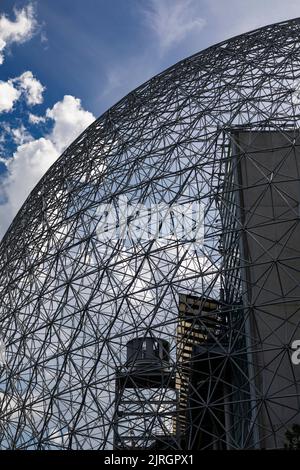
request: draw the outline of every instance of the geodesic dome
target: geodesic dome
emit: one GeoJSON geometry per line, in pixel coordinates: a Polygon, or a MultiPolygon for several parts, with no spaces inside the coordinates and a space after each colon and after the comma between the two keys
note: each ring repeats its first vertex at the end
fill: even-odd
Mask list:
{"type": "Polygon", "coordinates": [[[36,186],[12,223],[0,246],[0,332],[6,349],[0,377],[0,448],[39,449],[69,448],[74,449],[147,448],[244,448],[283,447],[285,431],[299,421],[299,371],[291,359],[291,343],[299,338],[300,277],[299,250],[299,116],[298,81],[300,77],[300,19],[294,19],[230,39],[182,61],[136,89],[96,120],[63,154],[36,186]],[[148,215],[153,207],[169,207],[169,230],[150,237],[141,237],[140,204],[148,215]],[[175,204],[189,220],[191,232],[178,236],[172,224],[175,204]],[[119,234],[130,222],[117,216],[111,221],[110,214],[120,214],[120,200],[127,202],[136,231],[127,231],[126,239],[119,234]],[[194,235],[194,212],[188,212],[190,205],[200,203],[203,211],[203,240],[194,235]],[[114,223],[118,230],[113,235],[109,230],[114,223]]]}

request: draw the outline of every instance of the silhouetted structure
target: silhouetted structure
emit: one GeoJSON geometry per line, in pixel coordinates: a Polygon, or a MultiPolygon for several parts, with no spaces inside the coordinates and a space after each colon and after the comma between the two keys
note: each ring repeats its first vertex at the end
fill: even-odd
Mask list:
{"type": "Polygon", "coordinates": [[[114,449],[160,449],[177,448],[178,440],[176,433],[176,422],[178,410],[178,400],[175,386],[174,371],[170,370],[169,353],[169,343],[165,340],[147,337],[130,340],[127,345],[127,361],[125,366],[117,369],[116,382],[116,401],[114,423],[114,449]]]}

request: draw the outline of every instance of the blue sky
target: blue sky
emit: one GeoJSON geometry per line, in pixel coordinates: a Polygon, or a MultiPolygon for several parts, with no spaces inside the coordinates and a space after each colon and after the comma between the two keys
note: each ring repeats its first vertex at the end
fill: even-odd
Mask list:
{"type": "Polygon", "coordinates": [[[0,0],[0,116],[0,239],[22,203],[42,175],[61,153],[84,128],[118,100],[137,86],[174,63],[215,43],[240,33],[274,22],[300,16],[300,0],[249,0],[245,2],[237,0],[11,0],[0,0]]]}

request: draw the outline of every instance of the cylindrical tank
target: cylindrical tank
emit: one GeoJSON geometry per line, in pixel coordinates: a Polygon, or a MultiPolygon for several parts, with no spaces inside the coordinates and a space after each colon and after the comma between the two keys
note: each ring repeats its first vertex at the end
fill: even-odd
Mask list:
{"type": "Polygon", "coordinates": [[[135,338],[127,343],[127,366],[132,368],[145,369],[154,368],[158,369],[162,369],[168,367],[170,358],[169,353],[169,345],[168,341],[161,339],[156,339],[152,337],[145,337],[143,338],[135,338]]]}

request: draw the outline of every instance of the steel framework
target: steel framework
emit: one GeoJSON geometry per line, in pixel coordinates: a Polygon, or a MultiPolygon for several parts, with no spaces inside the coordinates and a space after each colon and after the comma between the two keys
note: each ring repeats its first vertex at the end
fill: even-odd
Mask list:
{"type": "Polygon", "coordinates": [[[300,390],[298,369],[291,361],[291,341],[300,338],[299,191],[299,118],[298,81],[300,77],[300,18],[259,29],[221,43],[178,63],[133,91],[92,124],[63,154],[36,186],[13,221],[0,246],[0,327],[6,353],[0,372],[0,447],[24,449],[109,449],[113,447],[228,448],[283,447],[285,431],[299,421],[300,390]],[[122,195],[132,204],[181,206],[200,201],[205,209],[203,243],[172,236],[156,239],[104,239],[99,238],[100,204],[109,209],[116,207],[122,195]],[[153,338],[149,357],[155,355],[155,343],[166,340],[170,349],[165,371],[158,380],[159,366],[155,365],[155,389],[140,378],[126,358],[126,345],[130,340],[153,338]],[[129,404],[135,417],[126,430],[120,430],[124,411],[122,394],[129,382],[129,404]],[[170,377],[171,398],[166,403],[166,376],[170,377]],[[123,443],[122,434],[132,438],[123,443]]]}

